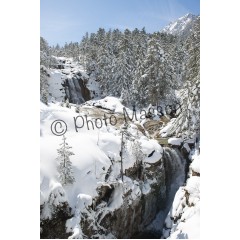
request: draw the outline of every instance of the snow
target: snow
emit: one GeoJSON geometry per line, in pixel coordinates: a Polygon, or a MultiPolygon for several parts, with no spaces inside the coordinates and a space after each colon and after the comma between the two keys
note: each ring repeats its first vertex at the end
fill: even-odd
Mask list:
{"type": "Polygon", "coordinates": [[[175,232],[172,233],[168,239],[198,239],[200,236],[200,231],[199,227],[195,227],[200,225],[200,211],[197,211],[196,213],[185,222],[181,222],[176,229],[175,232]]]}
{"type": "Polygon", "coordinates": [[[65,93],[64,89],[62,85],[63,81],[63,77],[61,71],[59,70],[50,70],[50,77],[48,83],[49,81],[49,89],[48,87],[49,94],[53,99],[60,102],[63,101],[65,94],[65,93]],[[61,89],[63,90],[60,90],[61,89]]]}
{"type": "Polygon", "coordinates": [[[51,181],[50,185],[51,193],[48,200],[51,205],[57,206],[61,203],[65,202],[66,201],[65,192],[61,184],[57,182],[51,181]]]}
{"type": "MultiPolygon", "coordinates": [[[[87,88],[90,90],[92,99],[96,99],[100,97],[101,96],[100,85],[99,87],[99,82],[97,82],[94,76],[90,76],[88,81],[87,84],[87,88]]],[[[87,75],[83,72],[81,72],[84,77],[86,78],[89,76],[87,75]]]]}
{"type": "Polygon", "coordinates": [[[122,183],[120,180],[119,183],[115,188],[111,199],[110,198],[110,202],[108,208],[109,210],[114,211],[114,210],[119,208],[123,203],[123,188],[122,183]]]}
{"type": "Polygon", "coordinates": [[[180,138],[169,138],[168,141],[169,144],[179,146],[182,144],[183,140],[180,138]]]}
{"type": "Polygon", "coordinates": [[[101,107],[107,109],[108,109],[115,112],[116,113],[123,113],[123,110],[124,106],[122,104],[120,99],[115,97],[107,96],[109,97],[106,97],[102,99],[97,101],[93,101],[92,104],[95,106],[101,107]]]}
{"type": "Polygon", "coordinates": [[[198,17],[193,15],[189,13],[182,17],[181,17],[175,21],[173,22],[172,22],[165,27],[163,28],[162,32],[169,33],[167,34],[181,35],[185,29],[186,29],[190,27],[192,22],[198,17]]]}
{"type": "Polygon", "coordinates": [[[177,118],[172,118],[168,124],[163,128],[159,131],[161,132],[159,132],[162,137],[168,137],[168,136],[170,133],[171,127],[172,129],[173,124],[176,119],[177,118]]]}
{"type": "Polygon", "coordinates": [[[92,204],[92,197],[90,195],[84,194],[79,194],[77,197],[77,201],[76,208],[79,212],[85,208],[86,207],[87,207],[92,204]]]}
{"type": "MultiPolygon", "coordinates": [[[[97,136],[96,131],[87,130],[86,128],[81,129],[81,133],[76,133],[73,124],[73,116],[77,116],[74,110],[60,107],[52,104],[46,110],[42,109],[43,118],[41,122],[42,135],[41,140],[41,173],[45,178],[54,179],[56,180],[56,163],[55,159],[57,156],[56,150],[61,142],[61,137],[58,137],[52,134],[50,128],[50,124],[56,119],[62,119],[68,124],[68,131],[66,134],[68,144],[72,147],[72,151],[76,154],[71,157],[75,174],[76,183],[70,188],[65,190],[68,192],[70,206],[73,207],[79,192],[83,192],[94,196],[97,193],[94,189],[97,184],[97,178],[101,179],[102,167],[108,168],[111,163],[108,157],[101,148],[97,147],[97,136]],[[95,170],[94,165],[96,161],[98,163],[95,170]],[[81,184],[77,183],[81,182],[81,184]]],[[[105,133],[102,137],[100,135],[101,141],[111,141],[110,138],[104,139],[105,133]]],[[[115,140],[115,136],[113,136],[113,147],[115,140]]]]}
{"type": "Polygon", "coordinates": [[[195,140],[193,139],[190,139],[183,141],[188,144],[194,144],[195,142],[195,140]]]}
{"type": "Polygon", "coordinates": [[[149,163],[154,163],[158,161],[162,158],[163,149],[162,148],[158,143],[156,140],[152,139],[148,139],[147,137],[143,136],[139,140],[142,146],[142,151],[146,156],[144,160],[144,162],[149,163]],[[150,157],[147,156],[152,153],[154,154],[150,157]]]}
{"type": "Polygon", "coordinates": [[[66,232],[69,233],[67,232],[71,232],[73,233],[69,238],[69,239],[82,238],[83,238],[83,234],[79,223],[80,221],[80,216],[78,215],[79,216],[75,216],[70,219],[69,218],[66,222],[66,229],[67,227],[66,232]]]}
{"type": "Polygon", "coordinates": [[[169,28],[169,31],[172,32],[176,26],[177,24],[177,22],[173,23],[169,28]]]}
{"type": "Polygon", "coordinates": [[[193,176],[188,179],[187,184],[185,188],[185,189],[190,195],[188,200],[190,205],[193,204],[197,204],[195,203],[199,201],[200,193],[200,178],[197,176],[193,176]]]}
{"type": "Polygon", "coordinates": [[[131,179],[131,178],[124,176],[124,191],[125,193],[129,191],[130,190],[131,190],[131,194],[132,200],[134,200],[141,195],[141,190],[138,182],[134,180],[131,179]]]}
{"type": "Polygon", "coordinates": [[[190,167],[190,169],[191,169],[195,172],[200,173],[200,155],[193,155],[192,159],[193,158],[194,159],[190,167]]]}
{"type": "MultiPolygon", "coordinates": [[[[112,211],[120,207],[123,203],[123,196],[130,188],[132,199],[136,199],[141,193],[146,194],[151,191],[150,182],[146,181],[141,185],[136,181],[125,176],[122,184],[120,175],[121,166],[120,162],[121,136],[120,125],[118,129],[114,126],[104,126],[100,129],[95,128],[88,130],[86,124],[76,132],[74,121],[74,117],[80,116],[75,111],[75,107],[68,108],[60,106],[59,102],[55,103],[51,103],[47,106],[40,102],[40,125],[41,133],[40,144],[41,150],[40,155],[41,161],[40,170],[40,184],[41,182],[40,192],[41,204],[44,204],[41,219],[51,218],[53,213],[53,206],[57,206],[66,201],[72,209],[73,217],[66,222],[67,231],[72,233],[71,238],[78,238],[83,237],[81,227],[79,224],[82,214],[92,203],[92,199],[98,195],[97,188],[102,185],[110,184],[114,184],[114,191],[108,206],[103,207],[105,212],[112,211]],[[51,125],[56,119],[65,121],[67,126],[66,141],[74,154],[70,158],[72,165],[74,177],[76,181],[71,185],[62,186],[59,182],[57,168],[57,150],[62,142],[62,136],[55,136],[51,130],[51,125]],[[111,165],[111,171],[108,180],[104,179],[111,165]]],[[[149,139],[139,132],[135,124],[130,123],[127,130],[133,139],[137,139],[141,144],[141,149],[145,156],[144,162],[149,164],[157,162],[161,159],[163,150],[156,140],[149,139]],[[147,156],[151,153],[151,157],[147,156]]],[[[133,141],[127,138],[125,153],[123,156],[123,170],[134,166],[136,159],[131,153],[133,141]]],[[[108,97],[99,101],[103,106],[117,112],[124,107],[118,98],[108,97]]],[[[80,115],[90,108],[94,111],[95,107],[83,105],[80,115]]],[[[93,119],[88,114],[88,120],[93,119]]]]}
{"type": "Polygon", "coordinates": [[[178,215],[182,213],[181,204],[182,199],[183,201],[184,196],[184,192],[183,187],[180,187],[176,194],[175,195],[174,200],[172,205],[171,214],[173,216],[178,215]]]}
{"type": "Polygon", "coordinates": [[[185,142],[183,146],[183,148],[185,148],[188,153],[189,153],[191,149],[190,148],[188,144],[188,143],[185,142]]]}
{"type": "Polygon", "coordinates": [[[151,191],[151,188],[149,182],[148,181],[143,184],[142,193],[146,195],[147,194],[151,191]]]}

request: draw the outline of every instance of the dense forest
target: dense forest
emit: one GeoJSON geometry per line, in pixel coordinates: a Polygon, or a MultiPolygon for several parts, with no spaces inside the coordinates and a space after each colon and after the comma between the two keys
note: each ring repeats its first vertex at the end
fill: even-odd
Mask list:
{"type": "Polygon", "coordinates": [[[52,56],[72,58],[84,67],[88,75],[95,79],[100,85],[102,97],[109,96],[119,97],[123,100],[124,104],[130,106],[145,107],[151,104],[156,106],[164,103],[173,105],[177,103],[181,104],[180,116],[172,129],[172,132],[190,134],[196,130],[199,130],[199,98],[200,90],[199,81],[200,75],[199,71],[200,47],[200,17],[197,17],[193,22],[192,28],[182,34],[170,34],[166,32],[156,32],[152,34],[146,33],[145,29],[136,29],[132,31],[127,29],[123,32],[117,29],[107,31],[101,28],[96,33],[86,34],[80,42],[72,43],[66,43],[62,48],[58,45],[50,47],[45,39],[41,38],[41,66],[40,70],[41,74],[41,97],[43,102],[47,102],[47,69],[54,65],[56,60],[52,56]]]}

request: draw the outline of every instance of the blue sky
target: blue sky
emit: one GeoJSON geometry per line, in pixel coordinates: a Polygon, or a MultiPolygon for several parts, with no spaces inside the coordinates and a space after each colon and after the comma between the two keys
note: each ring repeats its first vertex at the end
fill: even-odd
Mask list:
{"type": "Polygon", "coordinates": [[[58,43],[62,45],[66,42],[72,42],[80,41],[86,32],[92,33],[97,31],[99,27],[105,28],[106,30],[110,29],[118,28],[121,30],[128,28],[131,30],[135,28],[141,28],[145,27],[147,32],[152,32],[161,30],[166,25],[170,22],[188,13],[200,14],[200,0],[41,0],[40,10],[41,22],[40,30],[41,36],[45,38],[51,46],[58,43]]]}

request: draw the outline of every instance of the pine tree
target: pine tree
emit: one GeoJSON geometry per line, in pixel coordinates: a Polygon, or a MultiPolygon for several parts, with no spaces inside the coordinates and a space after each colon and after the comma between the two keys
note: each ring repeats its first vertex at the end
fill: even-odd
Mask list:
{"type": "Polygon", "coordinates": [[[40,65],[42,65],[46,67],[47,68],[49,68],[50,60],[50,48],[46,40],[42,37],[40,37],[40,65]]]}
{"type": "Polygon", "coordinates": [[[75,181],[75,179],[73,175],[72,164],[72,163],[70,160],[70,156],[75,154],[68,149],[71,149],[73,147],[70,147],[66,141],[66,138],[63,134],[63,142],[59,145],[61,146],[58,150],[57,148],[58,155],[57,160],[59,164],[58,167],[59,179],[62,185],[73,184],[75,181]]]}
{"type": "MultiPolygon", "coordinates": [[[[125,104],[130,105],[133,103],[140,107],[144,107],[150,104],[158,104],[163,101],[172,103],[177,101],[176,92],[175,90],[186,89],[186,82],[193,78],[192,74],[188,69],[196,68],[193,64],[197,62],[194,59],[194,50],[190,50],[190,40],[189,35],[184,37],[171,35],[171,34],[156,32],[152,34],[147,34],[144,28],[142,30],[136,29],[132,31],[127,29],[123,32],[117,29],[106,31],[102,27],[96,33],[86,34],[80,43],[70,43],[59,49],[57,45],[52,51],[63,52],[65,56],[72,57],[79,60],[84,67],[88,75],[98,82],[103,96],[110,95],[123,98],[125,104]]],[[[42,44],[41,49],[41,55],[44,62],[48,48],[47,42],[43,39],[41,39],[42,44]]],[[[192,36],[197,29],[193,29],[192,36]]]]}
{"type": "Polygon", "coordinates": [[[48,85],[49,87],[48,80],[48,72],[46,67],[42,65],[40,67],[40,97],[42,102],[46,104],[48,104],[48,94],[49,96],[48,89],[48,85]]]}
{"type": "MultiPolygon", "coordinates": [[[[143,180],[144,178],[143,167],[144,169],[144,162],[143,162],[145,155],[142,151],[141,144],[138,139],[136,139],[135,139],[133,143],[132,152],[132,153],[135,158],[137,169],[137,174],[139,179],[143,180]]],[[[137,137],[138,138],[138,134],[137,137]]]]}
{"type": "Polygon", "coordinates": [[[156,34],[151,37],[148,42],[148,46],[146,58],[145,63],[145,71],[147,83],[146,88],[146,93],[148,98],[148,102],[155,105],[163,95],[162,94],[164,91],[165,85],[164,87],[163,70],[164,52],[156,38],[156,34]]]}
{"type": "Polygon", "coordinates": [[[141,144],[138,139],[135,139],[133,145],[132,149],[133,155],[135,158],[137,164],[141,164],[142,163],[144,159],[144,155],[141,149],[141,144]]]}
{"type": "Polygon", "coordinates": [[[81,63],[86,71],[87,59],[87,55],[89,42],[88,31],[83,38],[82,39],[82,40],[79,45],[79,53],[80,55],[79,57],[80,65],[81,63]]]}
{"type": "Polygon", "coordinates": [[[183,77],[184,84],[183,88],[180,92],[180,101],[181,107],[179,115],[173,123],[170,129],[169,128],[168,136],[177,135],[175,136],[180,136],[183,138],[193,138],[195,134],[199,135],[200,131],[200,30],[199,19],[195,24],[193,28],[191,35],[186,40],[185,46],[187,53],[186,71],[183,77]]]}
{"type": "Polygon", "coordinates": [[[146,96],[145,92],[147,83],[146,80],[146,75],[144,75],[145,70],[144,63],[146,57],[147,49],[147,36],[144,28],[141,32],[137,29],[136,28],[133,32],[133,38],[134,36],[133,45],[133,52],[135,60],[135,64],[134,68],[133,79],[130,92],[131,92],[133,102],[139,107],[143,106],[146,100],[146,96]]]}
{"type": "Polygon", "coordinates": [[[133,79],[134,67],[134,55],[132,49],[134,48],[132,47],[133,43],[131,37],[131,31],[127,29],[126,29],[120,40],[119,45],[119,52],[116,64],[116,69],[115,67],[116,73],[117,73],[115,78],[116,82],[116,88],[118,95],[119,96],[123,97],[123,99],[126,104],[130,104],[131,102],[131,96],[130,92],[131,84],[133,79]]]}

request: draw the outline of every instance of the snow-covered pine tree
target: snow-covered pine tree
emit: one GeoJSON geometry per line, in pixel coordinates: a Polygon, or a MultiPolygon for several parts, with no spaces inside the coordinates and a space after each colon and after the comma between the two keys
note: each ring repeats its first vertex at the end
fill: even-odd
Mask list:
{"type": "Polygon", "coordinates": [[[84,68],[86,70],[87,59],[85,58],[87,58],[87,54],[89,42],[88,31],[83,38],[82,39],[82,40],[79,45],[79,55],[80,53],[79,59],[80,63],[84,68]]]}
{"type": "Polygon", "coordinates": [[[49,47],[47,41],[42,37],[40,37],[40,65],[42,65],[46,67],[49,67],[49,47]]]}
{"type": "Polygon", "coordinates": [[[129,104],[131,100],[130,88],[132,81],[133,77],[134,59],[133,52],[132,52],[131,31],[127,29],[126,29],[123,34],[119,43],[119,56],[118,56],[116,65],[117,67],[116,71],[117,71],[116,83],[116,87],[118,94],[122,96],[126,104],[129,104]]]}
{"type": "Polygon", "coordinates": [[[100,40],[103,41],[99,43],[98,53],[97,58],[97,65],[96,78],[99,80],[102,93],[103,96],[109,95],[110,92],[111,94],[111,86],[112,88],[111,82],[113,77],[112,76],[112,68],[113,60],[114,56],[113,56],[109,37],[110,39],[109,33],[107,34],[108,38],[105,38],[105,41],[101,39],[104,37],[99,37],[99,42],[100,40]]]}
{"type": "Polygon", "coordinates": [[[144,155],[141,148],[141,144],[138,139],[135,139],[133,143],[132,151],[133,155],[135,158],[137,164],[142,164],[142,163],[144,159],[144,155]]]}
{"type": "MultiPolygon", "coordinates": [[[[186,37],[183,40],[181,36],[176,36],[161,32],[156,32],[152,34],[147,34],[145,30],[134,29],[133,32],[127,29],[123,32],[117,29],[106,31],[100,27],[97,33],[86,34],[80,43],[71,43],[67,44],[58,51],[63,51],[65,56],[77,56],[79,51],[80,57],[80,62],[84,67],[89,75],[96,79],[100,86],[102,92],[102,96],[112,95],[118,97],[122,96],[127,104],[130,105],[134,102],[139,107],[144,107],[150,104],[157,104],[163,101],[173,103],[176,99],[175,90],[183,87],[183,83],[186,82],[186,64],[189,58],[189,51],[187,50],[186,37]]],[[[43,45],[42,49],[45,51],[47,45],[42,41],[43,45]]],[[[55,50],[60,48],[56,46],[55,50]]]]}
{"type": "Polygon", "coordinates": [[[98,50],[97,37],[95,33],[91,33],[88,42],[89,42],[87,51],[86,52],[86,69],[88,74],[90,74],[96,70],[96,66],[98,50]]]}
{"type": "Polygon", "coordinates": [[[148,46],[146,58],[144,63],[145,65],[145,71],[147,83],[146,87],[146,91],[145,94],[147,95],[148,99],[148,103],[154,104],[158,103],[159,99],[162,97],[160,93],[164,92],[163,77],[163,68],[164,52],[156,38],[156,35],[154,35],[149,39],[148,44],[148,46]]]}
{"type": "Polygon", "coordinates": [[[48,69],[49,69],[51,64],[54,63],[55,59],[51,56],[51,49],[48,44],[46,40],[44,38],[40,37],[40,98],[43,103],[48,104],[48,98],[49,94],[48,89],[49,85],[48,84],[48,78],[50,77],[48,69]]]}
{"type": "Polygon", "coordinates": [[[135,139],[133,143],[132,152],[132,153],[134,157],[136,162],[137,172],[137,177],[142,180],[144,179],[143,170],[144,166],[144,162],[143,161],[145,156],[143,152],[142,153],[141,144],[138,139],[135,139]]]}
{"type": "Polygon", "coordinates": [[[173,49],[174,51],[172,55],[172,59],[174,67],[176,78],[176,87],[179,88],[183,86],[183,77],[185,69],[186,57],[184,46],[184,43],[181,38],[177,38],[175,46],[176,45],[173,49]]]}
{"type": "Polygon", "coordinates": [[[184,138],[192,138],[200,133],[200,25],[199,20],[194,24],[193,30],[191,34],[187,39],[185,43],[185,47],[187,51],[187,60],[185,73],[183,78],[184,82],[183,88],[180,92],[180,99],[181,107],[179,115],[173,123],[171,127],[168,132],[168,136],[178,136],[184,138]]]}
{"type": "Polygon", "coordinates": [[[62,185],[73,184],[75,181],[74,175],[73,174],[72,163],[70,160],[70,156],[75,154],[68,149],[71,149],[73,147],[70,147],[66,141],[66,138],[64,134],[62,139],[64,141],[60,144],[60,148],[58,150],[57,148],[58,156],[56,160],[57,160],[59,164],[57,170],[58,168],[58,173],[59,181],[60,181],[62,185]]]}
{"type": "Polygon", "coordinates": [[[132,84],[131,89],[131,93],[133,101],[138,107],[142,107],[146,101],[146,94],[145,94],[147,82],[146,81],[146,75],[144,75],[145,68],[144,67],[144,61],[146,57],[147,49],[147,36],[144,28],[140,31],[134,30],[133,35],[135,37],[133,46],[133,53],[135,57],[135,67],[134,71],[132,84]]]}
{"type": "Polygon", "coordinates": [[[49,96],[48,89],[48,75],[49,77],[48,71],[46,67],[42,65],[40,65],[40,97],[42,102],[46,104],[48,104],[48,94],[49,96]]]}
{"type": "Polygon", "coordinates": [[[72,43],[74,42],[70,42],[66,47],[67,47],[67,53],[66,57],[69,57],[73,58],[74,61],[78,61],[79,59],[79,47],[78,42],[72,43]]]}

